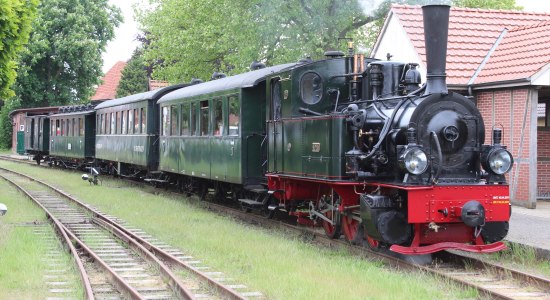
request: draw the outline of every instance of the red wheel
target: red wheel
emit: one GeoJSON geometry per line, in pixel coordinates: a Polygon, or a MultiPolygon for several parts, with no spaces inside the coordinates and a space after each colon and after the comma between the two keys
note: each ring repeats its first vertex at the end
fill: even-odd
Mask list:
{"type": "Polygon", "coordinates": [[[363,236],[363,229],[359,221],[355,219],[350,215],[344,215],[342,218],[342,227],[344,235],[348,241],[349,241],[354,244],[359,244],[362,242],[363,236]]]}
{"type": "Polygon", "coordinates": [[[367,242],[367,245],[373,250],[378,250],[380,247],[380,242],[377,240],[376,240],[369,236],[368,236],[365,232],[364,237],[367,242]]]}
{"type": "Polygon", "coordinates": [[[326,212],[325,211],[324,216],[331,220],[332,220],[333,223],[328,222],[324,220],[322,221],[322,225],[324,229],[327,236],[332,239],[339,238],[341,234],[341,224],[340,220],[339,215],[338,213],[332,210],[330,210],[326,212]]]}

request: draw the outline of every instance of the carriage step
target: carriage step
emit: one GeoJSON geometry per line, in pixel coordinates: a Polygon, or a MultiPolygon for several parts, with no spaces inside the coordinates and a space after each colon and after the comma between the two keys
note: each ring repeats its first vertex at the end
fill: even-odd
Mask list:
{"type": "Polygon", "coordinates": [[[167,183],[170,181],[165,180],[155,179],[147,178],[143,180],[146,182],[156,182],[163,183],[167,183]]]}
{"type": "Polygon", "coordinates": [[[238,201],[245,204],[249,206],[263,206],[263,204],[264,203],[260,202],[250,199],[238,199],[238,201]]]}
{"type": "Polygon", "coordinates": [[[284,194],[285,191],[281,189],[277,189],[279,190],[270,190],[269,189],[268,194],[272,195],[276,193],[280,193],[284,194]]]}

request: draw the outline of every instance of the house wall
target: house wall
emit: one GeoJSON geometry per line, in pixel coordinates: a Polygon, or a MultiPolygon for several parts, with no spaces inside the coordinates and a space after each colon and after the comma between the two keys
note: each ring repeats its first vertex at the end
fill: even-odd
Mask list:
{"type": "Polygon", "coordinates": [[[416,63],[420,65],[418,69],[421,74],[422,82],[425,82],[426,76],[426,67],[420,60],[417,52],[400,22],[392,13],[388,22],[387,20],[387,26],[383,29],[386,30],[380,34],[381,38],[371,54],[371,57],[386,61],[388,52],[392,55],[391,60],[406,63],[416,63]]]}
{"type": "Polygon", "coordinates": [[[546,199],[550,198],[550,129],[544,129],[538,128],[537,141],[537,171],[538,175],[537,186],[537,194],[542,198],[546,199]]]}
{"type": "Polygon", "coordinates": [[[514,156],[514,165],[507,177],[510,187],[510,194],[512,203],[527,207],[534,208],[536,204],[537,178],[537,135],[536,112],[538,97],[536,90],[525,88],[505,89],[481,91],[476,94],[477,105],[484,119],[486,131],[485,138],[485,144],[491,144],[492,127],[499,127],[503,128],[503,143],[514,156]]]}

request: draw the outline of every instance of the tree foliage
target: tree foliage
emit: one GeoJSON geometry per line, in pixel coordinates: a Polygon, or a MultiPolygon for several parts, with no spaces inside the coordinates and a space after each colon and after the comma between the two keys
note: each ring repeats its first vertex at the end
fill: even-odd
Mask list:
{"type": "Polygon", "coordinates": [[[513,10],[519,10],[523,9],[521,6],[517,6],[515,0],[453,0],[452,3],[453,6],[463,7],[476,8],[494,9],[513,10]]]}
{"type": "Polygon", "coordinates": [[[36,7],[39,0],[0,0],[0,99],[6,99],[14,95],[10,87],[14,83],[16,76],[16,63],[17,55],[28,40],[32,22],[36,12],[36,7]]]}
{"type": "Polygon", "coordinates": [[[122,18],[118,8],[108,4],[108,0],[47,0],[40,3],[27,49],[22,54],[18,76],[14,89],[22,107],[32,107],[58,105],[88,101],[93,91],[95,85],[99,83],[102,63],[101,54],[105,49],[106,43],[114,37],[114,27],[120,23],[122,18]]]}
{"type": "Polygon", "coordinates": [[[139,19],[143,30],[147,32],[150,43],[146,49],[145,55],[148,61],[161,61],[165,63],[155,69],[155,76],[174,82],[188,81],[193,77],[209,78],[213,71],[239,73],[247,69],[254,59],[270,64],[293,61],[309,56],[319,59],[327,49],[341,49],[343,44],[339,37],[349,37],[355,35],[358,28],[370,21],[370,17],[365,16],[356,0],[290,0],[286,1],[252,0],[152,0],[155,10],[142,10],[139,19]]]}
{"type": "Polygon", "coordinates": [[[147,72],[147,67],[143,58],[141,51],[141,49],[137,49],[122,72],[122,76],[117,89],[116,97],[118,98],[126,96],[133,94],[144,92],[148,90],[148,86],[149,78],[147,72]]]}

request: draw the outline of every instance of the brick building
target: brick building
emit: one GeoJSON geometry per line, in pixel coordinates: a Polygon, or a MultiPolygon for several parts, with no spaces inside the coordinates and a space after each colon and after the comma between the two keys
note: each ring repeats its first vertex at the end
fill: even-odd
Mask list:
{"type": "MultiPolygon", "coordinates": [[[[490,141],[492,127],[501,127],[504,132],[503,142],[514,156],[515,162],[513,169],[508,175],[512,203],[526,207],[535,208],[537,198],[545,198],[550,196],[550,103],[550,29],[550,14],[515,11],[458,8],[452,7],[450,17],[447,58],[447,83],[450,90],[473,97],[484,118],[486,130],[486,141],[490,141]]],[[[426,72],[422,14],[421,6],[393,5],[371,54],[373,58],[386,59],[389,52],[392,56],[392,60],[417,63],[424,79],[426,72]]]]}

